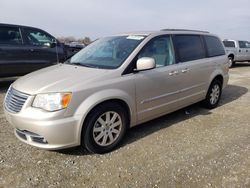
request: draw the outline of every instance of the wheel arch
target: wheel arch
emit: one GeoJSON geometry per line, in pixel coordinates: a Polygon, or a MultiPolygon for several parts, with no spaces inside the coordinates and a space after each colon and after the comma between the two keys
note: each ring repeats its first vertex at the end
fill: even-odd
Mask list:
{"type": "Polygon", "coordinates": [[[230,57],[234,60],[235,55],[232,53],[231,52],[228,56],[229,59],[230,57]]]}
{"type": "Polygon", "coordinates": [[[213,81],[217,79],[221,82],[222,88],[223,88],[225,84],[224,83],[224,79],[222,71],[218,71],[214,72],[211,76],[209,80],[209,82],[207,86],[207,93],[208,91],[208,90],[213,81]]]}
{"type": "Polygon", "coordinates": [[[129,95],[123,91],[119,90],[108,89],[110,90],[102,91],[98,92],[90,96],[81,103],[78,108],[76,112],[76,114],[80,115],[81,114],[82,115],[82,119],[78,130],[78,135],[79,144],[81,141],[81,136],[84,125],[84,123],[89,114],[96,108],[101,105],[108,102],[115,102],[122,106],[125,109],[129,119],[129,123],[130,127],[136,123],[135,103],[129,95]]]}
{"type": "Polygon", "coordinates": [[[220,81],[222,86],[223,86],[224,80],[223,76],[220,74],[218,74],[218,75],[214,77],[214,78],[210,84],[215,80],[219,80],[220,81]]]}
{"type": "Polygon", "coordinates": [[[113,99],[108,99],[101,102],[96,105],[90,110],[89,111],[85,118],[86,119],[87,119],[89,115],[90,115],[93,110],[104,104],[109,103],[115,103],[120,105],[125,111],[128,118],[128,122],[130,122],[131,117],[131,113],[130,109],[128,105],[124,100],[116,98],[111,98],[113,99]]]}

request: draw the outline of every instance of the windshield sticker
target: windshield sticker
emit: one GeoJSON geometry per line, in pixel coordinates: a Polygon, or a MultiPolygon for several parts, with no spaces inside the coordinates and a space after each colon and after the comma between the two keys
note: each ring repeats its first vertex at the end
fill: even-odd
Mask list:
{"type": "Polygon", "coordinates": [[[140,36],[136,35],[138,36],[134,35],[131,35],[127,37],[127,39],[136,40],[140,40],[144,39],[144,36],[140,36]]]}

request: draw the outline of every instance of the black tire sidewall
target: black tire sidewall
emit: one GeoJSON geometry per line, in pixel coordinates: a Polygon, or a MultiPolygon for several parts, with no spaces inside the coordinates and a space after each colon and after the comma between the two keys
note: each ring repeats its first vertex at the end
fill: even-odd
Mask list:
{"type": "Polygon", "coordinates": [[[221,97],[222,91],[222,83],[218,80],[214,80],[211,84],[207,93],[206,98],[204,102],[205,102],[205,106],[210,109],[212,109],[216,107],[217,107],[221,97]],[[210,97],[212,90],[212,88],[216,85],[218,85],[220,89],[219,97],[216,103],[215,104],[211,104],[210,97]]]}
{"type": "Polygon", "coordinates": [[[127,128],[128,122],[128,120],[126,112],[123,108],[123,107],[118,104],[110,102],[111,103],[106,103],[102,105],[96,107],[88,116],[83,126],[84,126],[82,137],[82,142],[87,150],[93,153],[98,153],[100,154],[108,152],[112,150],[117,146],[124,136],[127,128]],[[94,140],[93,135],[93,128],[96,121],[99,117],[107,111],[113,111],[119,114],[121,118],[122,122],[122,126],[120,135],[119,136],[116,140],[115,142],[108,146],[101,146],[97,144],[94,140]]]}

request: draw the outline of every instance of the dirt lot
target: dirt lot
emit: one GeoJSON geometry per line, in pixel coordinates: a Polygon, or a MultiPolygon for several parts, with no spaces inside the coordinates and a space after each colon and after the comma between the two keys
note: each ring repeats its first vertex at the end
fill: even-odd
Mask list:
{"type": "Polygon", "coordinates": [[[7,122],[4,117],[2,104],[5,93],[10,81],[0,81],[0,187],[95,187],[210,187],[250,187],[250,91],[250,65],[242,64],[230,70],[230,81],[222,96],[222,100],[218,108],[210,111],[202,108],[198,104],[136,127],[130,130],[120,148],[108,154],[102,155],[93,155],[80,148],[76,148],[58,152],[40,150],[22,143],[15,138],[12,127],[7,122]]]}

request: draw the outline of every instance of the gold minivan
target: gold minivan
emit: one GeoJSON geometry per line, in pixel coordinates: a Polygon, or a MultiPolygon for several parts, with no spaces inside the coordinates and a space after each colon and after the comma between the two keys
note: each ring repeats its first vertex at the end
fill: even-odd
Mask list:
{"type": "Polygon", "coordinates": [[[64,63],[52,66],[29,74],[20,78],[11,85],[6,95],[4,104],[6,118],[15,128],[15,134],[22,142],[41,148],[55,150],[80,145],[95,153],[103,153],[111,151],[123,138],[127,129],[131,127],[174,111],[200,101],[208,108],[215,108],[218,104],[222,90],[227,84],[229,78],[228,73],[228,62],[222,42],[216,35],[201,31],[169,29],[153,32],[130,33],[102,38],[89,45],[64,63]]]}

